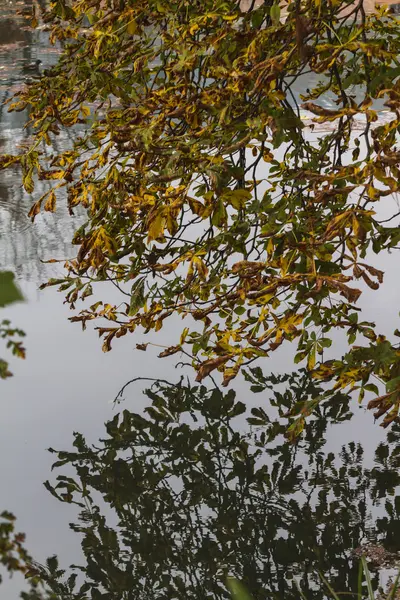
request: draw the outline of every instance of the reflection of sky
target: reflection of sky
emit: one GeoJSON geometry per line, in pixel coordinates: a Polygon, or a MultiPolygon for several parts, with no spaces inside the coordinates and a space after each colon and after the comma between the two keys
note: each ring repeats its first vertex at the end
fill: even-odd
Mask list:
{"type": "MultiPolygon", "coordinates": [[[[80,431],[93,442],[104,433],[103,422],[115,414],[111,402],[119,389],[128,379],[139,376],[164,378],[175,382],[183,371],[174,367],[177,356],[161,360],[156,358],[160,349],[150,347],[146,353],[133,350],[135,344],[149,341],[141,332],[117,340],[111,353],[103,354],[97,335],[89,329],[83,334],[79,326],[68,323],[69,309],[62,304],[62,296],[53,290],[38,291],[37,287],[50,273],[39,261],[53,257],[64,258],[71,252],[69,241],[76,225],[63,206],[55,215],[40,216],[32,226],[26,216],[32,199],[22,191],[18,170],[0,174],[0,265],[15,270],[27,302],[7,308],[7,318],[26,331],[27,361],[10,361],[15,377],[1,383],[2,417],[0,421],[0,469],[1,493],[0,510],[7,508],[18,516],[18,528],[27,533],[29,548],[39,561],[53,553],[59,553],[62,563],[77,562],[79,537],[68,530],[68,523],[76,512],[65,505],[61,506],[41,485],[49,477],[52,457],[44,448],[67,449],[71,444],[73,431],[80,431]]],[[[2,1],[0,5],[0,67],[0,99],[4,100],[10,93],[10,86],[16,89],[23,78],[21,69],[23,65],[40,57],[46,66],[55,60],[57,50],[47,49],[43,32],[35,33],[31,44],[28,32],[20,29],[13,13],[15,28],[7,26],[16,39],[8,40],[8,48],[2,41],[4,34],[4,11],[12,4],[2,1]]],[[[390,333],[397,318],[400,295],[394,254],[374,258],[374,264],[387,272],[385,283],[379,293],[366,289],[360,301],[368,319],[376,320],[383,332],[390,333]]],[[[351,440],[365,442],[366,462],[371,461],[377,443],[386,437],[385,432],[373,423],[372,415],[364,409],[355,407],[356,419],[329,430],[326,449],[337,453],[343,444],[351,440]]],[[[17,139],[30,134],[19,129],[25,118],[21,113],[8,114],[4,108],[0,109],[1,127],[0,151],[9,152],[17,139]]],[[[266,372],[291,370],[294,349],[285,345],[263,363],[266,372]]],[[[241,377],[232,384],[241,399],[251,406],[267,405],[267,395],[251,395],[241,377]]],[[[175,343],[177,327],[180,331],[186,323],[174,319],[166,323],[155,341],[166,346],[175,343]]],[[[125,407],[139,411],[147,400],[133,385],[126,393],[125,407]]],[[[12,599],[17,597],[18,579],[10,583],[5,581],[1,587],[2,596],[12,599]]],[[[101,294],[110,301],[120,301],[113,288],[105,290],[103,285],[101,294]]],[[[334,350],[338,355],[345,350],[344,342],[338,342],[334,350]]]]}

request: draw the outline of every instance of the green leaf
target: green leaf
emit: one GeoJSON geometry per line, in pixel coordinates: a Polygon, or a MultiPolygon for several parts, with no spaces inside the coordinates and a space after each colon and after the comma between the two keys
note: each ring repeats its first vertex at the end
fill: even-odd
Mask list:
{"type": "Polygon", "coordinates": [[[247,589],[237,578],[231,576],[227,576],[226,584],[231,594],[232,600],[254,600],[253,596],[250,593],[247,589]]]}
{"type": "Polygon", "coordinates": [[[374,591],[373,591],[371,579],[370,574],[366,560],[364,556],[361,556],[361,561],[367,586],[368,594],[369,596],[369,600],[375,600],[374,597],[374,591]]]}
{"type": "Polygon", "coordinates": [[[251,199],[252,195],[248,190],[242,189],[237,189],[235,190],[230,190],[223,193],[222,198],[225,201],[232,205],[231,206],[237,210],[243,209],[245,206],[247,201],[251,199]]]}
{"type": "Polygon", "coordinates": [[[264,12],[265,11],[257,9],[259,10],[253,10],[251,17],[252,25],[255,28],[259,28],[262,23],[264,19],[264,12]]]}
{"type": "Polygon", "coordinates": [[[310,371],[314,369],[316,362],[316,348],[314,343],[308,355],[307,367],[310,371]]]}
{"type": "Polygon", "coordinates": [[[342,88],[345,89],[346,89],[356,82],[356,81],[358,77],[358,73],[356,71],[352,71],[343,81],[342,84],[342,88]]]}
{"type": "Polygon", "coordinates": [[[340,599],[336,592],[335,592],[330,584],[323,575],[322,573],[319,573],[319,575],[321,579],[327,588],[329,592],[334,600],[340,600],[340,599]]]}
{"type": "Polygon", "coordinates": [[[398,388],[400,387],[400,376],[399,376],[389,380],[386,384],[386,392],[389,393],[393,392],[394,391],[398,388]]]}
{"type": "Polygon", "coordinates": [[[227,212],[224,204],[222,198],[218,198],[214,211],[212,215],[211,221],[214,226],[221,228],[227,223],[227,212]]]}
{"type": "Polygon", "coordinates": [[[328,338],[321,338],[319,341],[319,345],[323,348],[327,348],[331,347],[332,343],[332,340],[328,338]]]}
{"type": "Polygon", "coordinates": [[[280,21],[280,13],[281,15],[280,7],[279,3],[274,3],[271,8],[270,10],[270,14],[271,20],[273,25],[278,25],[280,21]]]}
{"type": "Polygon", "coordinates": [[[129,316],[133,316],[145,305],[146,299],[144,292],[145,288],[145,284],[146,278],[141,276],[132,286],[131,291],[131,297],[128,314],[129,316]]]}
{"type": "Polygon", "coordinates": [[[377,395],[379,395],[379,389],[377,385],[375,384],[370,383],[364,386],[364,390],[367,391],[371,392],[377,395]]]}
{"type": "Polygon", "coordinates": [[[15,278],[13,273],[9,271],[0,271],[0,308],[5,306],[19,301],[23,301],[24,297],[17,286],[14,281],[15,278]]]}
{"type": "Polygon", "coordinates": [[[396,597],[396,593],[398,589],[400,581],[400,569],[399,571],[394,582],[391,590],[386,600],[392,600],[396,597]]]}
{"type": "Polygon", "coordinates": [[[297,364],[302,361],[307,357],[308,352],[306,351],[302,351],[295,355],[294,362],[296,364],[297,364]]]}

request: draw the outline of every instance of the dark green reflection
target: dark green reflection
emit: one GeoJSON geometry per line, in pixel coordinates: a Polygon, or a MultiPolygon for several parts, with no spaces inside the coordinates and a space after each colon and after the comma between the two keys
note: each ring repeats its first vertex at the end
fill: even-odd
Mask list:
{"type": "MultiPolygon", "coordinates": [[[[246,423],[246,404],[237,399],[233,391],[223,392],[181,382],[176,385],[158,381],[144,391],[151,403],[141,415],[125,409],[107,423],[105,438],[91,447],[80,434],[75,434],[74,451],[58,452],[56,465],[64,474],[45,486],[62,502],[75,502],[80,508],[80,516],[72,528],[81,535],[85,559],[74,595],[70,597],[73,585],[56,584],[48,569],[41,571],[53,590],[67,597],[110,600],[123,599],[215,599],[228,597],[224,582],[224,575],[231,574],[243,580],[255,598],[299,598],[292,577],[299,577],[307,598],[322,598],[324,594],[318,575],[319,569],[338,591],[357,591],[358,560],[351,559],[350,551],[366,541],[387,543],[394,552],[400,544],[399,527],[400,497],[395,495],[398,488],[399,444],[400,428],[396,425],[389,435],[388,442],[377,449],[375,468],[369,470],[363,467],[363,447],[354,443],[347,444],[336,457],[324,449],[323,434],[332,422],[349,417],[345,396],[338,397],[320,413],[318,419],[308,424],[304,437],[293,446],[282,437],[282,426],[269,420],[261,409],[253,412],[250,425],[246,423]],[[385,501],[377,509],[381,497],[385,501]]],[[[302,375],[286,377],[286,391],[276,382],[273,394],[284,394],[291,409],[308,390],[302,375]]]]}

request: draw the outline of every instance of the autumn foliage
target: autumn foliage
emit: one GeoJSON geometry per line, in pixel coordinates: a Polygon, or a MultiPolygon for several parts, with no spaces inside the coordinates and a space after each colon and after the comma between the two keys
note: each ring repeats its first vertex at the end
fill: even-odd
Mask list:
{"type": "MultiPolygon", "coordinates": [[[[185,352],[195,368],[199,382],[218,368],[226,386],[242,368],[258,359],[263,366],[277,348],[292,341],[297,347],[296,362],[304,363],[314,376],[339,388],[359,389],[360,399],[369,391],[378,416],[386,413],[385,425],[397,417],[399,404],[400,360],[398,345],[378,333],[374,324],[364,321],[356,304],[364,286],[378,290],[384,275],[374,264],[374,255],[397,248],[400,239],[395,204],[389,219],[379,219],[380,204],[390,205],[400,181],[400,151],[396,145],[400,120],[400,29],[386,8],[366,16],[362,2],[351,4],[337,0],[295,0],[285,5],[227,0],[88,0],[74,1],[56,0],[44,15],[32,15],[33,25],[43,20],[53,43],[64,44],[59,63],[23,89],[11,105],[11,110],[29,109],[29,121],[34,133],[32,144],[21,153],[0,158],[2,166],[21,165],[26,192],[33,193],[36,179],[50,181],[49,191],[35,202],[30,213],[33,220],[41,210],[54,211],[60,194],[66,192],[71,213],[80,205],[87,211],[87,223],[76,232],[77,258],[67,261],[65,278],[48,282],[60,286],[72,308],[101,281],[112,280],[123,292],[121,304],[89,303],[71,320],[83,323],[98,319],[105,352],[119,336],[141,331],[152,337],[170,317],[182,325],[175,344],[161,355],[185,352]],[[348,354],[333,360],[323,360],[333,330],[342,330],[348,341],[348,354]],[[66,127],[75,133],[70,149],[51,155],[42,150],[66,127]],[[384,102],[386,119],[382,124],[377,112],[384,102]],[[300,94],[304,78],[314,83],[300,94]]],[[[306,406],[296,426],[313,409],[306,406]]]]}

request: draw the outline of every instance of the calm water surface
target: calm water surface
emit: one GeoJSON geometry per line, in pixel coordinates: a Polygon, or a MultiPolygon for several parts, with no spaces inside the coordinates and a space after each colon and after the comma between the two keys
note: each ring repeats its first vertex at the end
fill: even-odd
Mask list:
{"type": "MultiPolygon", "coordinates": [[[[140,382],[127,388],[124,404],[114,407],[112,402],[121,386],[134,377],[154,377],[177,383],[183,370],[176,371],[172,360],[156,360],[156,354],[132,351],[141,338],[122,338],[111,353],[105,355],[94,331],[81,332],[78,326],[68,323],[69,310],[63,305],[61,295],[52,290],[38,291],[38,286],[56,271],[41,261],[73,255],[69,242],[83,215],[70,216],[62,205],[56,215],[40,215],[33,225],[26,216],[33,199],[23,191],[18,172],[0,173],[0,268],[13,270],[27,301],[8,308],[3,313],[26,332],[27,361],[12,361],[13,378],[0,383],[0,508],[15,512],[21,530],[26,532],[29,551],[42,563],[48,555],[58,553],[62,566],[82,562],[80,544],[82,535],[68,528],[71,521],[78,522],[78,509],[68,504],[61,504],[43,487],[43,480],[56,480],[49,470],[55,457],[45,449],[71,450],[74,431],[82,433],[87,441],[103,448],[96,460],[87,458],[93,477],[86,482],[103,512],[120,537],[113,551],[99,533],[99,522],[93,519],[91,525],[99,540],[88,552],[100,570],[116,568],[121,583],[128,561],[137,566],[123,591],[115,589],[115,598],[139,597],[162,598],[153,591],[158,582],[167,589],[167,574],[178,588],[182,579],[181,598],[220,598],[222,593],[218,577],[226,569],[244,577],[262,598],[260,589],[273,590],[283,598],[291,587],[291,578],[316,564],[337,581],[339,588],[349,587],[356,577],[356,568],[348,558],[348,552],[367,539],[382,541],[393,551],[400,550],[398,432],[387,435],[364,409],[355,408],[354,418],[332,426],[327,416],[320,421],[326,429],[326,443],[319,445],[317,432],[311,429],[308,437],[297,450],[276,436],[269,444],[250,433],[243,413],[231,418],[238,437],[230,444],[207,437],[204,443],[214,457],[223,455],[217,466],[201,452],[196,436],[209,434],[210,421],[218,424],[219,415],[205,414],[201,407],[206,391],[179,391],[186,400],[174,424],[153,422],[146,445],[140,437],[136,453],[127,461],[127,449],[115,433],[121,419],[106,430],[104,425],[124,409],[140,413],[155,400],[151,393],[141,393],[147,384],[140,382]],[[252,468],[241,473],[233,450],[245,439],[250,448],[252,468]],[[257,484],[263,463],[269,467],[270,478],[265,490],[257,484]],[[101,565],[102,556],[111,552],[113,565],[101,565]],[[233,473],[222,486],[219,474],[223,462],[224,478],[233,473]],[[192,456],[196,456],[198,473],[195,478],[192,456]],[[130,561],[124,559],[130,542],[130,561]],[[174,438],[173,428],[182,428],[174,438]],[[148,443],[150,455],[143,451],[148,443]],[[163,464],[169,465],[160,476],[163,464]],[[200,428],[203,434],[192,434],[200,428]]],[[[45,32],[30,33],[16,14],[16,6],[28,8],[29,2],[0,2],[0,100],[5,101],[24,81],[24,65],[41,58],[45,67],[57,60],[58,49],[48,45],[45,32]]],[[[383,331],[389,332],[398,316],[400,294],[394,257],[387,256],[378,263],[391,275],[381,293],[365,292],[362,302],[368,317],[377,320],[383,331]]],[[[24,115],[0,108],[0,151],[10,152],[30,136],[29,130],[23,129],[24,115]]],[[[249,408],[267,404],[271,391],[253,395],[242,379],[235,383],[236,401],[244,402],[249,408]]],[[[22,582],[16,577],[1,584],[0,598],[17,599],[22,582]]],[[[287,350],[270,360],[266,370],[285,372],[288,364],[287,350]]],[[[160,392],[161,403],[170,408],[178,391],[169,385],[160,392]]],[[[174,324],[164,328],[162,344],[170,344],[174,324]]],[[[131,438],[140,434],[126,416],[131,438]]],[[[59,473],[75,473],[76,469],[68,463],[59,473]]],[[[222,406],[225,401],[220,395],[212,401],[222,406]]],[[[70,142],[60,136],[60,148],[70,142]]],[[[314,589],[311,575],[308,589],[314,589]]]]}

